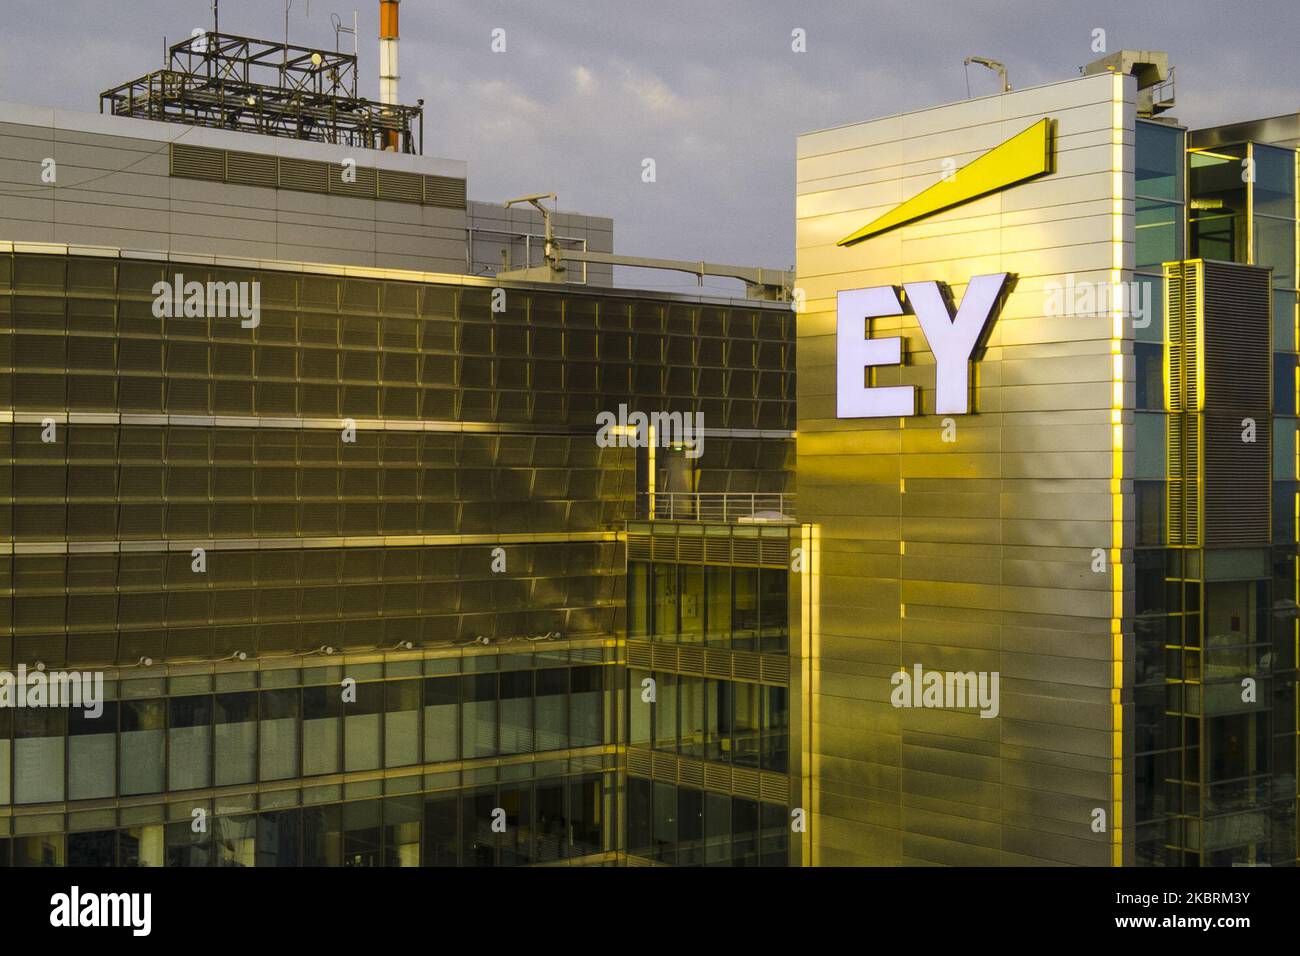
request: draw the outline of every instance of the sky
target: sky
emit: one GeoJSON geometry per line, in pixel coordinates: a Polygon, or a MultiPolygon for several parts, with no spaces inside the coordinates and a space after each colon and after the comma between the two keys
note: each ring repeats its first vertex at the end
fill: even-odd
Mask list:
{"type": "MultiPolygon", "coordinates": [[[[1177,69],[1177,119],[1193,127],[1300,110],[1300,2],[1287,0],[784,0],[404,0],[401,6],[400,100],[425,99],[425,154],[468,161],[470,198],[497,201],[533,192],[557,192],[561,210],[614,217],[617,253],[787,268],[794,262],[794,154],[798,134],[966,98],[998,90],[996,74],[961,62],[971,53],[1002,60],[1016,89],[1068,78],[1094,58],[1095,31],[1104,30],[1106,49],[1164,49],[1177,69]],[[654,160],[654,182],[644,178],[645,159],[654,160]],[[805,51],[795,52],[795,30],[803,30],[805,51]]],[[[210,0],[0,0],[0,100],[96,112],[100,91],[160,67],[165,36],[172,43],[211,23],[210,0]]],[[[333,48],[331,13],[360,16],[361,96],[378,97],[378,0],[291,0],[288,29],[295,44],[333,48]]],[[[286,0],[221,0],[222,31],[282,40],[286,0]]],[[[687,291],[696,280],[668,272],[638,284],[687,291]]]]}

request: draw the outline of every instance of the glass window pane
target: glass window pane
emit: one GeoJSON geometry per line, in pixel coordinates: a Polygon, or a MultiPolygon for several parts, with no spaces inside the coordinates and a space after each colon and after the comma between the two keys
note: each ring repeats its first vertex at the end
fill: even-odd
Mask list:
{"type": "Polygon", "coordinates": [[[1295,154],[1294,150],[1255,143],[1252,154],[1255,161],[1255,177],[1253,199],[1254,213],[1293,219],[1296,213],[1295,198],[1295,154]]]}
{"type": "Polygon", "coordinates": [[[1294,219],[1279,219],[1256,216],[1255,223],[1254,265],[1272,268],[1272,283],[1275,288],[1295,289],[1296,224],[1294,219]]]}
{"type": "Polygon", "coordinates": [[[570,721],[571,747],[597,746],[604,742],[604,730],[602,714],[604,670],[600,665],[572,668],[570,678],[572,687],[570,721]]]}
{"type": "Polygon", "coordinates": [[[420,762],[420,708],[423,686],[420,680],[398,680],[385,683],[386,704],[384,724],[385,767],[407,766],[420,762]]]}
{"type": "Polygon", "coordinates": [[[342,709],[342,701],[339,687],[331,686],[304,687],[303,698],[302,761],[304,775],[312,775],[338,773],[340,767],[340,744],[342,709]]]}
{"type": "Polygon", "coordinates": [[[1182,259],[1182,206],[1174,204],[1139,198],[1135,202],[1136,241],[1135,250],[1135,264],[1137,268],[1159,267],[1163,262],[1182,259]]]}
{"type": "Polygon", "coordinates": [[[457,759],[459,739],[458,720],[460,677],[431,677],[424,681],[424,759],[428,762],[453,760],[457,759]]]}
{"type": "Polygon", "coordinates": [[[500,676],[501,703],[500,708],[500,738],[501,754],[512,754],[532,752],[533,746],[533,673],[529,670],[504,671],[500,676]]]}
{"type": "Polygon", "coordinates": [[[458,799],[453,795],[438,795],[424,798],[423,866],[445,867],[458,865],[458,799]]]}
{"type": "MultiPolygon", "coordinates": [[[[219,786],[253,782],[256,774],[257,742],[257,692],[241,692],[216,695],[215,750],[216,761],[215,784],[219,786]]],[[[251,857],[247,862],[237,864],[253,866],[251,857]]],[[[248,826],[253,826],[250,818],[248,826]]]]}
{"type": "MultiPolygon", "coordinates": [[[[358,682],[355,687],[356,700],[344,700],[345,725],[344,730],[344,771],[373,770],[380,766],[381,717],[384,706],[385,688],[383,682],[358,682]]],[[[346,856],[344,865],[348,865],[346,856]]]]}
{"type": "MultiPolygon", "coordinates": [[[[121,770],[121,794],[126,795],[162,792],[164,782],[165,712],[163,700],[121,701],[121,770]]],[[[161,864],[162,840],[159,832],[156,844],[150,844],[150,850],[161,864]]]]}
{"type": "Polygon", "coordinates": [[[735,649],[756,651],[759,624],[758,593],[758,568],[737,568],[733,570],[734,588],[734,596],[732,630],[732,645],[735,649]]]}
{"type": "Polygon", "coordinates": [[[211,772],[212,752],[211,746],[212,698],[208,695],[171,698],[168,703],[169,715],[168,740],[168,788],[174,790],[201,788],[211,786],[211,772]]]}
{"type": "Polygon", "coordinates": [[[677,566],[668,564],[654,564],[653,569],[653,632],[655,639],[675,640],[678,628],[677,577],[677,566]]]}
{"type": "Polygon", "coordinates": [[[705,566],[708,607],[707,612],[707,641],[710,645],[720,647],[729,647],[731,642],[731,612],[732,594],[731,569],[726,567],[705,566]]]}
{"type": "Polygon", "coordinates": [[[704,639],[705,614],[704,569],[700,566],[683,565],[680,569],[681,573],[681,594],[680,603],[681,641],[685,643],[701,643],[704,639]]]}
{"type": "Polygon", "coordinates": [[[677,690],[678,676],[668,672],[656,672],[657,683],[655,703],[653,707],[654,715],[654,749],[675,753],[677,746],[677,690]]]}
{"type": "Polygon", "coordinates": [[[14,798],[16,803],[40,803],[64,800],[65,729],[67,712],[61,708],[22,708],[15,711],[14,798]]]}
{"type": "Polygon", "coordinates": [[[766,653],[786,653],[788,649],[788,572],[783,569],[762,568],[760,572],[761,593],[759,614],[762,634],[760,650],[766,653]]]}
{"type": "Polygon", "coordinates": [[[115,796],[117,748],[117,702],[104,702],[102,713],[97,717],[91,717],[84,709],[74,708],[69,711],[68,749],[69,799],[93,799],[115,796]]]}
{"type": "Polygon", "coordinates": [[[298,865],[299,835],[299,809],[262,813],[257,818],[256,853],[256,867],[293,867],[298,865]]]}
{"type": "Polygon", "coordinates": [[[603,850],[602,831],[603,812],[602,781],[601,776],[590,776],[570,783],[570,830],[571,837],[570,856],[580,856],[598,853],[603,850]]]}
{"type": "Polygon", "coordinates": [[[536,671],[536,746],[539,751],[558,749],[568,746],[567,707],[569,688],[569,668],[547,668],[536,671]]]}
{"type": "Polygon", "coordinates": [[[300,692],[296,689],[265,690],[261,694],[261,718],[259,724],[259,754],[262,780],[286,779],[298,775],[298,731],[300,712],[300,692]]]}
{"type": "Polygon", "coordinates": [[[462,754],[464,759],[496,755],[497,749],[497,674],[485,674],[465,675],[462,679],[462,754]]]}
{"type": "Polygon", "coordinates": [[[1181,180],[1184,163],[1183,131],[1161,124],[1138,121],[1136,125],[1136,195],[1169,200],[1182,200],[1181,180]]]}
{"type": "Polygon", "coordinates": [[[554,861],[562,858],[567,840],[567,818],[565,810],[565,788],[562,782],[538,783],[536,790],[536,826],[534,860],[538,862],[554,861]]]}
{"type": "Polygon", "coordinates": [[[649,590],[648,582],[649,576],[649,566],[644,562],[630,562],[628,568],[628,602],[629,637],[635,638],[648,636],[650,632],[650,610],[648,598],[649,590]]]}

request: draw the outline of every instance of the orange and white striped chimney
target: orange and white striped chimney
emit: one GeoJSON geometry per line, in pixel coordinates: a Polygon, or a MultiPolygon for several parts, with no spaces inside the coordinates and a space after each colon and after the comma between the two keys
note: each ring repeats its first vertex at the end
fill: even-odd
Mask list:
{"type": "MultiPolygon", "coordinates": [[[[379,58],[380,62],[380,86],[379,99],[382,104],[398,105],[398,66],[399,12],[400,0],[380,0],[379,58]]],[[[390,132],[387,136],[386,149],[398,150],[397,132],[390,132]]]]}

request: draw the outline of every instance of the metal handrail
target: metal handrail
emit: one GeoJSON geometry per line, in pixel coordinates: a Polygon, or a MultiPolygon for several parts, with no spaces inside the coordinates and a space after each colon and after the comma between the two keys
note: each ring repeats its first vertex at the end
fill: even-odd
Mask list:
{"type": "Polygon", "coordinates": [[[756,493],[656,492],[643,494],[648,500],[645,512],[651,520],[724,523],[786,524],[795,522],[795,495],[782,493],[756,493]]]}

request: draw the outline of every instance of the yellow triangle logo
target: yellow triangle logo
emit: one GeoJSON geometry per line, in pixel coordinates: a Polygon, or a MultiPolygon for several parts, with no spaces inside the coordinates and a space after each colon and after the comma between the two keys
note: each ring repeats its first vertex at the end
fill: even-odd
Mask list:
{"type": "Polygon", "coordinates": [[[926,189],[857,231],[838,241],[838,246],[848,246],[900,226],[1051,172],[1054,141],[1052,120],[1045,118],[972,161],[958,171],[926,189]]]}

